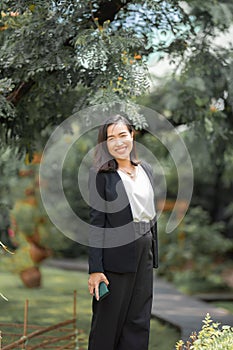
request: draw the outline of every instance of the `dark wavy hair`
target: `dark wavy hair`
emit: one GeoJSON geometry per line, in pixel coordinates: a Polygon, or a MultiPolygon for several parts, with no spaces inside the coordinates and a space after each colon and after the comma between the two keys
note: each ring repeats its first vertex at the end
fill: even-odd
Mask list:
{"type": "MultiPolygon", "coordinates": [[[[118,164],[116,160],[112,156],[109,152],[107,146],[107,130],[109,126],[115,124],[122,123],[126,125],[130,133],[133,132],[135,136],[135,129],[126,118],[122,116],[117,114],[110,117],[103,123],[99,129],[97,145],[96,145],[94,157],[94,166],[98,172],[112,172],[118,170],[118,164]]],[[[137,158],[135,141],[133,138],[133,145],[132,150],[130,154],[130,160],[132,164],[137,166],[140,162],[137,158]]]]}

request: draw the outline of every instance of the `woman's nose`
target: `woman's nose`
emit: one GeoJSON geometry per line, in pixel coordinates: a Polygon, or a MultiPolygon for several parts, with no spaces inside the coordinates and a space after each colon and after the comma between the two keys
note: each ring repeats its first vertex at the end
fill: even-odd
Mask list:
{"type": "Polygon", "coordinates": [[[123,141],[120,139],[116,139],[116,145],[118,146],[123,144],[123,141]]]}

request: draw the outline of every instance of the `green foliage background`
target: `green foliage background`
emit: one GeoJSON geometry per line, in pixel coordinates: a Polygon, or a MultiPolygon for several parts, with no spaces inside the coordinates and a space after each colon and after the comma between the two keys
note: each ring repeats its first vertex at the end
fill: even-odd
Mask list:
{"type": "MultiPolygon", "coordinates": [[[[208,234],[208,230],[214,231],[213,247],[220,240],[219,231],[231,239],[233,230],[231,194],[233,189],[232,179],[233,161],[233,124],[232,43],[228,47],[214,43],[219,34],[227,33],[233,22],[233,5],[231,0],[218,1],[212,0],[205,2],[198,0],[181,1],[175,0],[147,0],[143,1],[117,0],[22,1],[2,0],[0,6],[0,143],[1,148],[0,167],[0,181],[1,231],[7,230],[9,223],[9,211],[17,200],[18,171],[27,152],[31,158],[35,151],[41,151],[53,129],[72,114],[88,106],[104,103],[112,105],[125,101],[129,107],[129,117],[138,129],[145,127],[145,120],[136,103],[145,105],[162,113],[176,127],[185,127],[186,131],[182,135],[187,142],[194,166],[195,183],[192,204],[196,208],[187,215],[188,224],[185,228],[187,244],[208,234]],[[160,60],[167,58],[174,66],[173,74],[158,80],[153,90],[148,87],[152,77],[148,73],[147,61],[155,56],[160,60]],[[20,161],[16,156],[21,155],[20,161]]],[[[73,192],[73,181],[70,177],[81,157],[92,144],[93,139],[87,136],[76,149],[78,154],[71,154],[67,161],[67,168],[64,172],[64,187],[72,207],[87,219],[87,213],[81,197],[73,192]]],[[[175,170],[166,150],[148,135],[143,135],[143,141],[160,159],[166,173],[169,198],[175,198],[177,182],[175,170]]],[[[177,244],[177,236],[174,232],[173,248],[169,247],[169,254],[161,247],[162,259],[166,265],[169,255],[173,264],[178,252],[184,260],[196,254],[195,248],[182,251],[177,244]]],[[[205,254],[209,258],[208,269],[215,251],[201,251],[198,260],[206,263],[205,254]]],[[[230,261],[232,252],[229,243],[229,250],[222,251],[230,261]]],[[[224,248],[226,242],[220,241],[224,248]]]]}

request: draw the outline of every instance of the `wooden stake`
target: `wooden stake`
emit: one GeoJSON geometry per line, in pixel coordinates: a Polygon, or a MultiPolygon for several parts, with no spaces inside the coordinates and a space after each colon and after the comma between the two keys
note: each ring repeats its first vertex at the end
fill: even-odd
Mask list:
{"type": "Polygon", "coordinates": [[[75,350],[79,350],[78,332],[77,325],[77,292],[78,291],[74,290],[73,308],[73,315],[74,323],[73,321],[74,328],[74,332],[76,336],[75,339],[75,350]]]}
{"type": "MultiPolygon", "coordinates": [[[[27,331],[28,315],[28,305],[29,303],[28,298],[25,302],[24,313],[24,325],[23,336],[26,340],[27,335],[27,331]]],[[[22,349],[25,349],[25,341],[22,345],[22,349]]]]}
{"type": "Polygon", "coordinates": [[[73,305],[73,318],[76,319],[77,315],[77,311],[76,307],[77,301],[77,292],[78,291],[74,290],[74,294],[73,305]]]}

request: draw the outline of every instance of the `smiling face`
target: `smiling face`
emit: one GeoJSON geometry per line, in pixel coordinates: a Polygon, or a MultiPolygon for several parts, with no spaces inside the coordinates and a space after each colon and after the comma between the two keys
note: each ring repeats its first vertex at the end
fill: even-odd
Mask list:
{"type": "Polygon", "coordinates": [[[118,123],[109,125],[107,129],[107,147],[109,152],[116,160],[119,159],[130,159],[130,154],[132,150],[133,146],[133,132],[130,133],[130,132],[126,124],[120,122],[118,123]]]}

